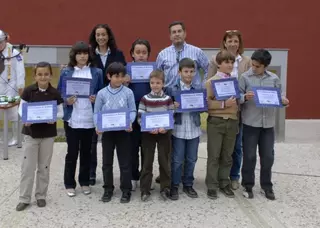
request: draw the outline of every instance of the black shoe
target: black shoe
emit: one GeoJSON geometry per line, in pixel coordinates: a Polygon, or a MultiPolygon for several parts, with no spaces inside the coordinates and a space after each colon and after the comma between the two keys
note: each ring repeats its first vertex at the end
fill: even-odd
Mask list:
{"type": "Polygon", "coordinates": [[[173,200],[178,200],[179,198],[178,188],[176,187],[172,187],[170,191],[170,199],[173,200]]]}
{"type": "Polygon", "coordinates": [[[232,191],[229,185],[225,186],[227,187],[221,188],[220,187],[220,191],[227,197],[230,198],[234,198],[235,196],[234,192],[232,191]]]}
{"type": "Polygon", "coordinates": [[[171,198],[170,195],[170,189],[168,188],[164,188],[160,193],[161,197],[165,200],[168,200],[166,199],[171,198]]]}
{"type": "Polygon", "coordinates": [[[46,205],[46,201],[44,199],[41,199],[37,200],[37,206],[40,207],[45,207],[46,205]]]}
{"type": "Polygon", "coordinates": [[[160,184],[160,176],[157,176],[157,178],[155,180],[156,183],[159,184],[160,184]]]}
{"type": "Polygon", "coordinates": [[[253,193],[251,188],[245,188],[243,192],[243,196],[249,199],[253,199],[254,197],[253,193]]]}
{"type": "Polygon", "coordinates": [[[23,203],[19,203],[16,207],[16,211],[22,211],[26,209],[29,205],[30,204],[23,203]]]}
{"type": "Polygon", "coordinates": [[[217,199],[217,191],[212,189],[210,189],[207,191],[207,195],[209,199],[217,199]]]}
{"type": "Polygon", "coordinates": [[[146,192],[142,192],[141,195],[141,200],[145,202],[146,201],[149,199],[151,194],[146,192]]]}
{"type": "Polygon", "coordinates": [[[120,198],[120,203],[129,203],[131,198],[131,192],[129,191],[125,191],[127,192],[123,192],[122,195],[121,200],[120,198]]]}
{"type": "Polygon", "coordinates": [[[183,187],[183,193],[184,191],[187,195],[188,196],[191,198],[198,198],[198,194],[197,193],[193,188],[192,186],[185,186],[187,187],[183,187]]]}
{"type": "Polygon", "coordinates": [[[275,200],[275,196],[273,190],[272,189],[270,190],[262,190],[262,192],[265,196],[267,199],[271,200],[275,200]]]}
{"type": "Polygon", "coordinates": [[[109,191],[105,191],[104,194],[101,199],[103,203],[104,202],[110,202],[112,198],[113,194],[113,192],[109,191]]]}
{"type": "Polygon", "coordinates": [[[96,184],[96,179],[94,178],[90,178],[89,183],[92,187],[93,186],[96,184]]]}

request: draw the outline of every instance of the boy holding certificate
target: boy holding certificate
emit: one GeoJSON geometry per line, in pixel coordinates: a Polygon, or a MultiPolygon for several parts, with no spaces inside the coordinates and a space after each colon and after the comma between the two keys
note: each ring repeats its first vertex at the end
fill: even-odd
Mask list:
{"type": "Polygon", "coordinates": [[[214,94],[213,89],[213,84],[215,80],[226,79],[231,77],[231,72],[232,72],[235,59],[234,55],[228,51],[224,50],[218,53],[216,57],[217,67],[218,65],[218,71],[215,76],[206,81],[208,109],[207,130],[208,141],[207,146],[208,157],[207,162],[207,172],[205,181],[208,189],[207,194],[208,198],[213,199],[217,199],[217,189],[220,188],[220,191],[227,197],[233,198],[235,193],[231,190],[229,176],[232,163],[232,155],[237,134],[239,129],[238,114],[239,106],[236,98],[232,96],[228,99],[224,100],[217,100],[218,94],[214,94]]]}
{"type": "MultiPolygon", "coordinates": [[[[171,131],[160,128],[149,132],[142,132],[142,146],[144,158],[142,171],[140,179],[141,198],[143,202],[149,198],[151,194],[150,192],[153,175],[153,165],[155,150],[156,145],[158,149],[158,158],[160,169],[160,193],[164,200],[170,197],[170,187],[171,183],[170,172],[170,165],[168,162],[171,155],[171,131]]],[[[163,91],[164,81],[164,73],[159,70],[154,70],[150,75],[150,82],[151,92],[143,97],[140,102],[138,114],[140,119],[142,113],[153,112],[162,112],[172,110],[174,109],[173,101],[170,96],[166,95],[163,91]]]]}
{"type": "MultiPolygon", "coordinates": [[[[121,203],[130,203],[132,186],[131,181],[132,172],[131,169],[131,138],[130,133],[132,130],[132,124],[136,117],[136,107],[132,90],[124,86],[123,85],[126,72],[126,69],[122,63],[113,62],[107,69],[107,76],[110,81],[109,85],[99,91],[96,100],[94,110],[94,119],[96,128],[97,130],[97,120],[98,113],[106,111],[125,109],[130,112],[130,126],[128,130],[107,131],[103,132],[102,136],[103,168],[102,166],[104,183],[104,193],[102,197],[102,202],[109,202],[112,198],[114,189],[113,180],[113,166],[114,150],[116,147],[118,161],[120,168],[120,188],[122,192],[121,203]]],[[[102,133],[97,131],[98,135],[102,133]]]]}
{"type": "MultiPolygon", "coordinates": [[[[199,110],[194,112],[175,113],[174,117],[175,119],[174,128],[172,132],[172,145],[171,176],[172,180],[171,185],[170,198],[173,200],[178,200],[179,196],[178,189],[183,175],[183,190],[190,198],[196,198],[199,196],[193,187],[195,165],[198,157],[198,149],[201,133],[200,124],[201,126],[200,114],[199,110]]],[[[192,81],[195,74],[195,62],[189,58],[184,58],[179,63],[179,71],[180,79],[172,88],[170,87],[166,89],[166,93],[172,97],[179,91],[192,91],[200,88],[192,84],[192,81]]],[[[182,106],[178,102],[174,102],[176,107],[182,106]]]]}
{"type": "MultiPolygon", "coordinates": [[[[254,52],[251,58],[252,60],[252,68],[245,72],[239,80],[239,84],[241,95],[243,129],[243,164],[241,172],[242,174],[242,186],[244,187],[244,191],[243,195],[248,198],[252,198],[254,197],[252,189],[255,183],[255,176],[256,156],[257,144],[259,147],[259,152],[261,168],[260,171],[260,183],[263,193],[268,200],[275,200],[275,196],[273,190],[273,185],[271,179],[271,172],[274,161],[274,132],[276,108],[274,107],[257,107],[259,99],[253,92],[253,87],[264,87],[264,89],[273,89],[278,88],[281,95],[281,82],[278,76],[273,73],[266,70],[271,62],[272,56],[267,50],[259,49],[254,52]]],[[[273,102],[285,105],[288,105],[289,101],[286,97],[279,95],[273,102]]]]}
{"type": "MultiPolygon", "coordinates": [[[[22,132],[25,136],[25,142],[20,185],[20,192],[19,203],[16,208],[17,211],[22,211],[30,204],[36,168],[37,169],[35,198],[36,198],[38,207],[46,207],[46,199],[49,182],[49,172],[53,149],[54,140],[57,135],[56,122],[49,122],[47,123],[32,123],[24,124],[22,132]]],[[[26,88],[23,92],[19,108],[19,116],[26,115],[28,114],[24,112],[22,107],[24,103],[55,101],[57,102],[57,118],[63,118],[63,105],[62,107],[63,100],[58,90],[51,86],[50,82],[52,75],[52,69],[50,64],[46,62],[41,62],[36,65],[34,78],[36,83],[26,88]]]]}

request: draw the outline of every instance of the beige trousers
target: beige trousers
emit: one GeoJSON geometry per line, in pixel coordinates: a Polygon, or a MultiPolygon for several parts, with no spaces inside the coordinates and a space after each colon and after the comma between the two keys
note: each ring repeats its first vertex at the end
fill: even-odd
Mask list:
{"type": "Polygon", "coordinates": [[[25,138],[24,148],[24,152],[21,170],[20,195],[19,200],[20,202],[29,204],[31,200],[32,191],[34,183],[35,172],[37,169],[36,182],[36,187],[35,196],[36,200],[46,198],[49,183],[49,179],[50,165],[51,161],[53,152],[53,146],[55,137],[47,138],[39,138],[35,139],[30,136],[26,135],[25,138]]]}

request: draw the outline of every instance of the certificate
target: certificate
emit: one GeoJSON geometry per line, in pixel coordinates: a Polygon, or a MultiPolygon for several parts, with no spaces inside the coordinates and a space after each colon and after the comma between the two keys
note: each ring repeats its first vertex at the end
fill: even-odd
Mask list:
{"type": "Polygon", "coordinates": [[[133,62],[131,63],[127,63],[127,72],[130,76],[131,78],[131,82],[134,83],[145,82],[149,82],[150,73],[156,68],[156,66],[155,62],[133,62]]]}
{"type": "Polygon", "coordinates": [[[173,112],[171,111],[168,111],[164,112],[160,112],[146,113],[142,113],[141,118],[141,131],[144,132],[148,132],[157,129],[162,128],[167,130],[172,129],[173,129],[173,122],[174,124],[173,116],[173,112]]]}
{"type": "Polygon", "coordinates": [[[225,78],[217,80],[212,80],[211,83],[214,93],[216,100],[226,100],[233,96],[235,98],[240,98],[240,95],[238,81],[236,78],[232,77],[228,78],[225,78]]]}
{"type": "Polygon", "coordinates": [[[63,97],[78,96],[76,97],[83,98],[87,98],[91,95],[93,94],[91,83],[92,83],[92,79],[84,78],[66,77],[63,81],[63,97]]]}
{"type": "Polygon", "coordinates": [[[180,91],[175,93],[175,99],[179,104],[179,106],[176,112],[189,112],[206,111],[208,110],[207,106],[206,97],[206,91],[204,90],[190,90],[186,91],[180,91]]]}
{"type": "Polygon", "coordinates": [[[254,99],[257,107],[283,107],[282,101],[281,98],[281,93],[279,88],[271,87],[253,87],[252,89],[254,93],[254,99]]]}
{"type": "Polygon", "coordinates": [[[45,102],[35,102],[23,103],[22,106],[22,122],[25,123],[35,124],[36,123],[41,123],[56,122],[57,118],[57,101],[49,101],[45,102]]]}
{"type": "Polygon", "coordinates": [[[119,131],[126,130],[130,128],[130,118],[129,114],[130,112],[126,109],[118,109],[116,110],[111,110],[98,113],[97,120],[97,125],[98,131],[102,132],[109,131],[119,131]]]}

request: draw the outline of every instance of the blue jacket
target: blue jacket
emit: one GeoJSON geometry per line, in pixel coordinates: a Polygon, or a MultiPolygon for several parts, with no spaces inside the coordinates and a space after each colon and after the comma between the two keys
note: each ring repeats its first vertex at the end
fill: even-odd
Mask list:
{"type": "MultiPolygon", "coordinates": [[[[164,91],[167,95],[171,97],[173,101],[175,100],[175,96],[177,91],[181,91],[180,82],[180,80],[178,80],[178,82],[172,87],[168,87],[164,89],[164,91]]],[[[197,127],[201,125],[201,123],[200,112],[190,112],[191,118],[193,119],[194,123],[197,127]]],[[[180,125],[182,124],[182,113],[175,113],[174,116],[175,124],[180,125]]],[[[197,87],[191,86],[190,90],[201,89],[199,86],[199,88],[197,87]]]]}
{"type": "MultiPolygon", "coordinates": [[[[91,87],[92,85],[93,94],[91,95],[96,95],[100,89],[101,90],[104,87],[103,76],[102,70],[98,68],[94,67],[92,67],[90,68],[92,77],[92,82],[91,87]]],[[[67,77],[72,77],[72,76],[74,72],[74,68],[72,67],[67,67],[62,70],[60,76],[57,89],[62,95],[62,83],[64,78],[67,77]]],[[[73,109],[73,105],[67,105],[65,102],[64,109],[64,115],[63,119],[64,121],[68,121],[71,117],[71,116],[73,109]]],[[[92,104],[92,107],[94,111],[94,104],[92,104]]]]}

